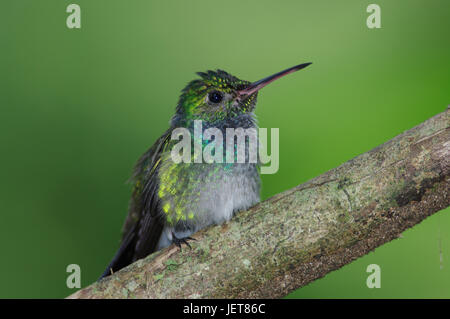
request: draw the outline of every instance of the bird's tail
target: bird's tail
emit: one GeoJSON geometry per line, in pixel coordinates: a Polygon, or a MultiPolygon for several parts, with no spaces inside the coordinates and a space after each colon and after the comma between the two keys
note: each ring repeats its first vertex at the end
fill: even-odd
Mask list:
{"type": "Polygon", "coordinates": [[[125,267],[133,262],[134,249],[135,231],[130,231],[124,238],[119,249],[103,273],[98,280],[108,276],[117,271],[125,267]]]}

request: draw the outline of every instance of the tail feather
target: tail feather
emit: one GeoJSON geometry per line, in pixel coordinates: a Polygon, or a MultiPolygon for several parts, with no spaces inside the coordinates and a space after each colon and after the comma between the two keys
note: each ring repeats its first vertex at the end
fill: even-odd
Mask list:
{"type": "Polygon", "coordinates": [[[135,241],[135,234],[134,229],[132,229],[124,238],[119,249],[103,273],[98,280],[108,276],[132,263],[134,254],[135,241]]]}

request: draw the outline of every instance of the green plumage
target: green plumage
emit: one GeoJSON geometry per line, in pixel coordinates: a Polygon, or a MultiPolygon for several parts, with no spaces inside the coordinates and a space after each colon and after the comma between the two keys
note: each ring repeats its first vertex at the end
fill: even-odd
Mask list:
{"type": "MultiPolygon", "coordinates": [[[[136,165],[132,179],[134,186],[128,214],[123,227],[123,234],[121,246],[102,277],[109,275],[111,271],[117,271],[130,263],[172,243],[181,244],[192,234],[208,225],[221,223],[230,219],[236,211],[246,209],[259,201],[260,181],[258,170],[258,163],[249,162],[197,163],[193,160],[187,163],[175,163],[170,153],[177,140],[172,140],[172,132],[178,128],[186,128],[192,138],[192,155],[197,156],[194,151],[196,142],[203,151],[211,142],[215,153],[221,147],[226,150],[227,128],[258,129],[253,111],[256,105],[258,90],[276,79],[306,66],[306,64],[288,69],[265,79],[252,83],[241,80],[221,70],[198,73],[200,79],[193,80],[183,89],[174,115],[171,120],[169,129],[160,137],[148,151],[143,154],[136,165]],[[202,121],[203,131],[209,128],[216,128],[222,133],[223,141],[214,139],[205,142],[202,138],[195,140],[194,127],[195,121],[202,121]]],[[[237,141],[233,139],[232,153],[231,159],[236,159],[237,141]]],[[[224,160],[228,158],[225,153],[223,155],[224,160]]]]}

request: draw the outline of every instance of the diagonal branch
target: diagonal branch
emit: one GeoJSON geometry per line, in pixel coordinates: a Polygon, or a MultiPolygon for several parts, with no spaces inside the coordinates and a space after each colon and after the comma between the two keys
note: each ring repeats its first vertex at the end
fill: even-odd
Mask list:
{"type": "Polygon", "coordinates": [[[279,194],[244,212],[238,213],[230,222],[220,226],[210,227],[195,234],[197,241],[192,243],[193,249],[180,250],[173,246],[155,253],[104,279],[73,294],[68,298],[233,298],[277,298],[309,283],[369,252],[381,245],[400,236],[402,232],[420,222],[428,216],[449,206],[450,130],[450,108],[418,126],[322,175],[294,188],[279,194]]]}

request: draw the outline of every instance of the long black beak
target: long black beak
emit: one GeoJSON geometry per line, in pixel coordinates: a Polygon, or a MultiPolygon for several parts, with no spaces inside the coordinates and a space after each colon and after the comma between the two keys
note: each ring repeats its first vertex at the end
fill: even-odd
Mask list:
{"type": "Polygon", "coordinates": [[[246,88],[242,90],[238,91],[238,94],[242,96],[243,95],[249,95],[253,93],[258,91],[270,83],[286,75],[297,71],[306,67],[313,63],[302,63],[304,64],[297,65],[267,77],[258,81],[252,83],[246,88]]]}

